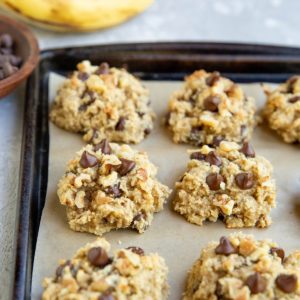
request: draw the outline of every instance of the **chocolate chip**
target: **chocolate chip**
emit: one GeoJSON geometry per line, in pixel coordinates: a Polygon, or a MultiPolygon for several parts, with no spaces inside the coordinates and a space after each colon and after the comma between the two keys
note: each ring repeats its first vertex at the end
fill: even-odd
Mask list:
{"type": "Polygon", "coordinates": [[[94,151],[97,151],[101,149],[101,152],[104,154],[111,154],[112,152],[112,150],[109,143],[107,139],[103,139],[101,142],[96,145],[95,144],[94,151]]]}
{"type": "Polygon", "coordinates": [[[245,142],[240,150],[240,152],[241,152],[247,157],[255,157],[255,152],[252,146],[247,142],[245,142]]]}
{"type": "Polygon", "coordinates": [[[240,173],[235,176],[235,181],[239,188],[243,189],[244,190],[251,189],[254,185],[255,182],[254,179],[253,175],[251,173],[243,172],[244,173],[240,173]]]}
{"type": "Polygon", "coordinates": [[[215,173],[210,173],[206,178],[206,182],[210,189],[211,190],[219,190],[220,188],[220,184],[225,181],[222,175],[215,173]]]}
{"type": "Polygon", "coordinates": [[[86,81],[89,77],[89,74],[85,72],[78,72],[77,77],[79,79],[82,81],[86,81]]]}
{"type": "Polygon", "coordinates": [[[206,157],[205,160],[207,162],[211,165],[221,166],[222,164],[221,158],[219,157],[215,151],[210,151],[206,157]]]}
{"type": "Polygon", "coordinates": [[[100,75],[109,74],[110,68],[109,64],[105,62],[101,63],[97,70],[95,72],[96,75],[100,75]]]}
{"type": "Polygon", "coordinates": [[[207,155],[205,155],[200,152],[193,152],[190,156],[191,159],[201,160],[205,160],[206,156],[207,155]]]}
{"type": "Polygon", "coordinates": [[[12,39],[11,35],[7,34],[2,34],[0,37],[0,46],[4,48],[12,48],[13,44],[13,37],[12,39]]]}
{"type": "Polygon", "coordinates": [[[237,252],[236,248],[232,245],[228,238],[223,236],[220,239],[219,245],[215,248],[215,253],[218,254],[223,255],[227,255],[225,256],[232,254],[237,253],[237,252]]]}
{"type": "Polygon", "coordinates": [[[85,168],[93,167],[93,166],[97,165],[98,161],[97,158],[86,151],[85,150],[82,154],[81,158],[79,162],[82,167],[85,168]]]}
{"type": "Polygon", "coordinates": [[[58,266],[55,273],[56,275],[56,277],[60,277],[62,274],[62,272],[65,266],[63,265],[59,265],[61,266],[58,266]]]}
{"type": "Polygon", "coordinates": [[[119,120],[116,125],[115,128],[117,131],[123,131],[125,128],[126,119],[124,117],[120,117],[119,120]]]}
{"type": "Polygon", "coordinates": [[[215,85],[216,82],[220,80],[221,77],[219,72],[213,72],[211,75],[206,78],[206,83],[208,86],[212,86],[215,85]]]}
{"type": "Polygon", "coordinates": [[[116,184],[107,188],[106,193],[109,194],[113,195],[115,197],[113,198],[118,198],[122,196],[122,190],[120,188],[120,183],[118,184],[116,184]]]}
{"type": "Polygon", "coordinates": [[[146,114],[143,112],[137,112],[138,116],[141,118],[146,114]]]}
{"type": "Polygon", "coordinates": [[[265,291],[267,286],[267,282],[265,278],[260,275],[261,274],[257,273],[257,272],[251,275],[247,278],[245,283],[249,288],[251,292],[251,294],[256,294],[261,293],[265,291]]]}
{"type": "Polygon", "coordinates": [[[273,247],[270,249],[270,253],[273,255],[275,254],[279,257],[280,257],[282,261],[283,261],[285,257],[285,253],[283,249],[278,247],[273,247]]]}
{"type": "Polygon", "coordinates": [[[214,136],[212,143],[213,146],[218,147],[220,144],[224,139],[224,137],[220,136],[214,136]]]}
{"type": "Polygon", "coordinates": [[[83,111],[87,111],[86,110],[88,106],[87,104],[83,104],[79,106],[78,109],[79,112],[83,111]]]}
{"type": "Polygon", "coordinates": [[[120,158],[121,163],[122,164],[118,166],[116,171],[118,172],[120,176],[124,176],[128,173],[133,170],[136,164],[134,161],[122,158],[120,158]]]}
{"type": "Polygon", "coordinates": [[[220,104],[221,100],[218,96],[211,96],[207,97],[204,101],[204,109],[207,110],[211,111],[212,112],[218,112],[218,105],[220,104]]]}
{"type": "Polygon", "coordinates": [[[99,296],[98,300],[114,300],[115,299],[113,295],[109,294],[104,294],[100,296],[99,296]]]}
{"type": "Polygon", "coordinates": [[[145,136],[150,134],[151,133],[151,129],[147,128],[144,130],[144,132],[145,136]]]}
{"type": "Polygon", "coordinates": [[[277,287],[282,291],[286,293],[291,293],[295,291],[297,287],[297,276],[293,274],[281,274],[276,278],[275,282],[277,287]]]}
{"type": "Polygon", "coordinates": [[[290,103],[295,103],[300,100],[300,96],[295,96],[291,98],[287,101],[290,103]]]}
{"type": "Polygon", "coordinates": [[[91,264],[97,267],[103,268],[104,267],[110,263],[111,263],[111,261],[107,254],[107,252],[101,247],[94,247],[90,249],[89,250],[87,254],[87,258],[91,264]]]}
{"type": "Polygon", "coordinates": [[[134,253],[139,255],[142,256],[144,255],[144,250],[142,248],[133,246],[132,246],[125,248],[133,252],[134,253]]]}

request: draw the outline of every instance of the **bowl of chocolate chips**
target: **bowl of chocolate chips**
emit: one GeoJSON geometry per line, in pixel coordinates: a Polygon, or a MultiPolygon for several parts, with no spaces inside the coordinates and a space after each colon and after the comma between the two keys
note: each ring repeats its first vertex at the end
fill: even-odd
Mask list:
{"type": "Polygon", "coordinates": [[[37,40],[27,26],[6,16],[0,15],[0,99],[4,97],[10,93],[32,73],[38,62],[39,58],[39,49],[37,40]]]}

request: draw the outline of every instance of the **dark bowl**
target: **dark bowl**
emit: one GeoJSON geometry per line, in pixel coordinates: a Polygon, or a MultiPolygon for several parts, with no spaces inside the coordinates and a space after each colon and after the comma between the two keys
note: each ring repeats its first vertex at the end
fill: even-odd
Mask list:
{"type": "Polygon", "coordinates": [[[39,59],[39,49],[37,40],[33,34],[26,25],[15,20],[2,15],[0,15],[0,34],[4,33],[8,33],[14,38],[15,44],[16,54],[21,57],[23,61],[21,66],[19,70],[10,76],[0,81],[0,99],[4,97],[10,93],[23,81],[30,75],[38,63],[39,59]]]}

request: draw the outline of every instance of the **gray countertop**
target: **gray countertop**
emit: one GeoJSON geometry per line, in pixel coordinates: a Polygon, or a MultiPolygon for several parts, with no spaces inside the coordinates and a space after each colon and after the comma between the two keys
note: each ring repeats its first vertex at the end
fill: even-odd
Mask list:
{"type": "MultiPolygon", "coordinates": [[[[129,42],[158,41],[217,41],[240,42],[294,46],[300,46],[300,20],[299,16],[300,6],[300,1],[294,0],[164,0],[156,0],[155,4],[146,12],[120,26],[105,30],[86,34],[63,34],[34,29],[42,49],[69,46],[129,42]]],[[[0,135],[1,139],[0,154],[0,211],[0,299],[8,299],[8,293],[11,282],[15,219],[15,214],[17,199],[19,164],[23,121],[22,117],[23,109],[24,85],[10,96],[0,101],[0,135]]]]}

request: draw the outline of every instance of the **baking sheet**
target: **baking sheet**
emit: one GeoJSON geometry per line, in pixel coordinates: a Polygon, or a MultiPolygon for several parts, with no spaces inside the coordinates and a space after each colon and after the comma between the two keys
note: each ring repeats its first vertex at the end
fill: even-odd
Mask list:
{"type": "MultiPolygon", "coordinates": [[[[147,252],[157,252],[164,257],[169,268],[170,299],[179,300],[183,291],[187,272],[198,257],[201,249],[211,240],[217,240],[222,236],[237,231],[236,229],[226,229],[222,222],[212,223],[207,222],[202,227],[188,223],[184,218],[172,211],[170,204],[174,194],[173,192],[163,211],[155,215],[152,224],[144,234],[129,230],[119,230],[103,235],[111,244],[113,249],[130,246],[140,246],[147,252]]],[[[84,144],[80,136],[63,130],[50,123],[49,181],[46,201],[42,216],[37,243],[33,270],[32,293],[32,299],[39,299],[42,292],[41,282],[44,277],[53,276],[59,259],[71,257],[75,251],[86,243],[94,240],[96,236],[90,234],[71,231],[68,226],[64,207],[60,205],[56,192],[56,188],[58,181],[63,174],[67,163],[84,144]]],[[[273,223],[268,229],[242,229],[246,233],[252,233],[258,238],[272,238],[284,248],[287,253],[300,247],[299,237],[300,233],[300,146],[284,144],[273,132],[263,127],[256,127],[252,142],[257,154],[265,156],[274,165],[274,173],[277,183],[277,207],[271,211],[273,223]]],[[[170,134],[161,124],[161,120],[165,113],[169,95],[180,86],[182,82],[152,81],[145,81],[144,84],[150,89],[152,105],[157,115],[154,131],[141,143],[132,147],[147,151],[151,160],[159,167],[158,178],[165,184],[174,189],[174,182],[179,179],[183,173],[189,157],[186,150],[194,147],[183,145],[177,145],[172,142],[170,134]]],[[[265,100],[260,84],[242,84],[244,89],[248,95],[255,97],[258,107],[262,106],[265,100]]],[[[53,100],[56,90],[64,78],[55,74],[51,74],[49,84],[49,98],[53,100]]]]}

